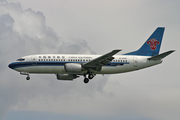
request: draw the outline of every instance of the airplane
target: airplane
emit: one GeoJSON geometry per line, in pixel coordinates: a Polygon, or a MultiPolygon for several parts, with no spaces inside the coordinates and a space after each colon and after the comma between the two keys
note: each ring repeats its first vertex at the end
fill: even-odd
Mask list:
{"type": "Polygon", "coordinates": [[[159,54],[159,53],[165,28],[166,27],[158,27],[146,41],[142,46],[141,48],[135,51],[120,55],[115,55],[122,49],[116,49],[106,54],[102,55],[98,55],[68,54],[47,54],[31,55],[22,57],[13,62],[8,65],[11,69],[18,71],[22,75],[27,75],[26,79],[28,80],[30,79],[30,75],[28,75],[32,73],[37,74],[55,74],[58,80],[67,80],[72,81],[77,78],[81,76],[84,76],[84,83],[88,83],[90,79],[93,79],[96,74],[114,74],[128,72],[137,70],[145,68],[156,65],[162,63],[162,59],[169,55],[170,54],[176,50],[172,50],[159,54]]]}

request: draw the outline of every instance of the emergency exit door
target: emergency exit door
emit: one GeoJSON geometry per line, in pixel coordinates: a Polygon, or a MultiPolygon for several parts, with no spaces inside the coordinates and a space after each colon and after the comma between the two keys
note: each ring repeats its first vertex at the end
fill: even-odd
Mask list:
{"type": "Polygon", "coordinates": [[[133,66],[136,67],[138,66],[138,61],[137,57],[134,57],[133,60],[133,66]]]}

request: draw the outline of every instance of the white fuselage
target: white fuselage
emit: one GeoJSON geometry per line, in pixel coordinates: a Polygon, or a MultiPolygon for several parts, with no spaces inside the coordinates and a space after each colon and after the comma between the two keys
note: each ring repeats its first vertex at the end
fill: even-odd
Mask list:
{"type": "MultiPolygon", "coordinates": [[[[23,73],[37,73],[56,74],[75,74],[82,75],[86,73],[88,71],[82,71],[78,73],[74,73],[66,72],[65,68],[64,70],[64,65],[68,63],[72,63],[83,64],[88,62],[100,56],[101,55],[88,55],[62,54],[43,54],[39,55],[31,55],[23,57],[21,59],[14,62],[10,64],[10,67],[15,70],[23,73]]],[[[102,67],[101,71],[93,71],[94,74],[113,74],[127,72],[137,70],[151,66],[161,63],[161,60],[148,60],[149,56],[145,56],[125,55],[114,55],[114,60],[113,60],[106,65],[102,67]]]]}
{"type": "Polygon", "coordinates": [[[19,72],[23,75],[27,75],[26,79],[29,80],[30,78],[29,74],[34,73],[38,74],[42,73],[47,74],[55,74],[58,80],[71,80],[75,79],[81,75],[85,76],[84,77],[84,83],[88,83],[89,79],[93,79],[96,74],[112,74],[128,72],[137,70],[152,66],[161,63],[163,58],[175,51],[173,50],[172,50],[159,54],[160,49],[162,41],[164,31],[165,27],[158,27],[139,49],[135,51],[127,53],[123,55],[116,55],[117,53],[121,51],[121,49],[115,49],[103,55],[90,55],[68,54],[49,54],[31,55],[23,57],[14,62],[12,62],[9,66],[10,68],[19,72]]]}

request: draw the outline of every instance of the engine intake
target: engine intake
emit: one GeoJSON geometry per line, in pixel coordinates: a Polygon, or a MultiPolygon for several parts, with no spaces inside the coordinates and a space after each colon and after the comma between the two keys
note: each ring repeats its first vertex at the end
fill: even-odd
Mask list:
{"type": "Polygon", "coordinates": [[[68,63],[64,65],[64,68],[66,72],[71,73],[78,73],[84,70],[85,70],[82,66],[81,64],[72,63],[68,63]]]}

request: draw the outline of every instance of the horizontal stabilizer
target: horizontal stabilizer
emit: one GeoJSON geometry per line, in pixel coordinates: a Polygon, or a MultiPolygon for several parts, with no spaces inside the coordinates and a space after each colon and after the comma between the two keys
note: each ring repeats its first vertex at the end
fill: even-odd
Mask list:
{"type": "Polygon", "coordinates": [[[176,50],[171,50],[169,51],[168,51],[164,53],[154,56],[150,58],[147,59],[149,60],[160,60],[167,56],[176,50]]]}

